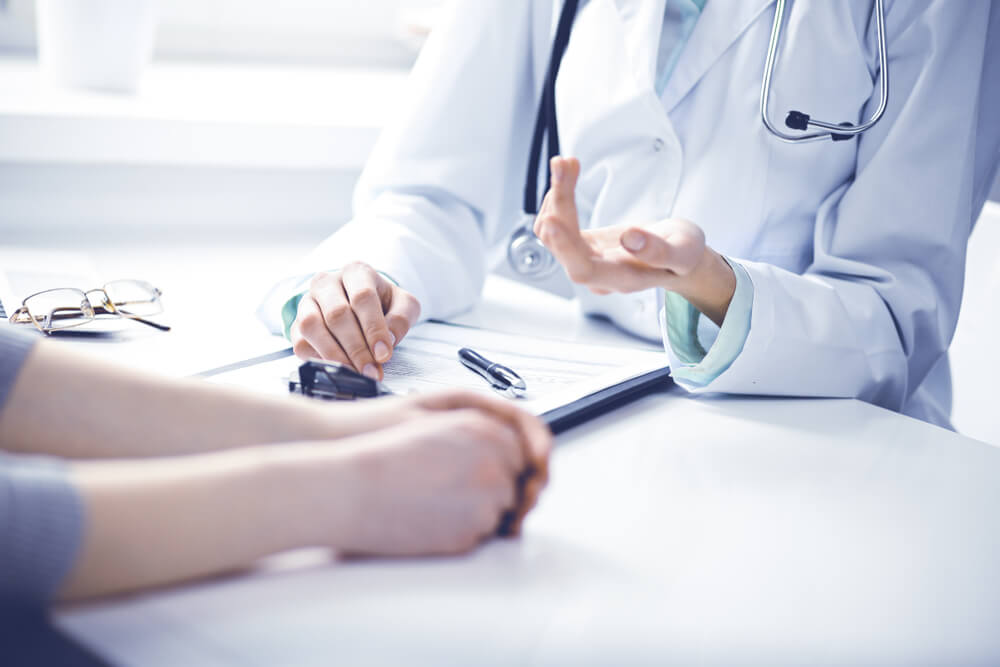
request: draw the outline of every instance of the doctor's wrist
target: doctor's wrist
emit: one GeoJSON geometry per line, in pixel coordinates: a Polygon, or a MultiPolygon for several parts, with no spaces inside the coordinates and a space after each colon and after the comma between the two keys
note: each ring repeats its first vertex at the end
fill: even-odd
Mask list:
{"type": "Polygon", "coordinates": [[[724,320],[736,289],[737,281],[733,268],[721,254],[706,246],[701,260],[691,273],[679,280],[675,279],[665,288],[682,296],[695,308],[720,327],[724,320]]]}

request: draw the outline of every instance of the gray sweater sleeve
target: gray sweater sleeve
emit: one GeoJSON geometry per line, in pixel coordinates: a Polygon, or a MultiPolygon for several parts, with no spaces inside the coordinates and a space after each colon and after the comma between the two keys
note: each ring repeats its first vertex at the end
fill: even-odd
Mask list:
{"type": "MultiPolygon", "coordinates": [[[[82,539],[84,515],[82,501],[69,480],[66,466],[55,459],[5,454],[0,442],[0,605],[44,605],[53,595],[75,561],[82,539]]],[[[0,325],[0,411],[2,411],[22,365],[36,338],[0,325]]]]}

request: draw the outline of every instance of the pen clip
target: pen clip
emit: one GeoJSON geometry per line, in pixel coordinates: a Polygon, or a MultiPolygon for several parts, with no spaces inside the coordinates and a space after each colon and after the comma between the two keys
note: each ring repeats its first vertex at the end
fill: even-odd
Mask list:
{"type": "Polygon", "coordinates": [[[479,375],[488,382],[492,389],[506,396],[514,398],[522,397],[527,389],[524,381],[518,374],[508,367],[492,362],[470,348],[461,348],[458,353],[460,363],[479,375]]]}
{"type": "Polygon", "coordinates": [[[526,389],[526,385],[523,379],[511,369],[500,364],[494,363],[488,367],[487,371],[496,381],[493,386],[500,385],[505,393],[518,397],[523,395],[526,389]]]}

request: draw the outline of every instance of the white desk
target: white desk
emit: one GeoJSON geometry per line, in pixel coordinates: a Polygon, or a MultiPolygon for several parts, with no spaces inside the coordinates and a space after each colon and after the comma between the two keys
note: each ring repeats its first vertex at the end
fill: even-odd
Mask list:
{"type": "MultiPolygon", "coordinates": [[[[537,665],[620,664],[987,663],[1000,661],[1000,449],[855,401],[779,400],[745,398],[693,399],[670,393],[649,397],[561,436],[554,456],[551,483],[520,540],[490,543],[467,557],[446,560],[332,562],[312,554],[295,555],[255,574],[61,611],[59,625],[104,656],[121,665],[537,665]]],[[[566,319],[562,334],[615,336],[595,324],[566,319]]],[[[508,321],[502,301],[471,316],[508,321]]],[[[167,293],[184,294],[176,267],[174,288],[166,274],[159,280],[167,293]]],[[[544,325],[558,335],[555,321],[571,312],[550,310],[544,325]]],[[[213,271],[233,282],[239,277],[217,267],[213,271]]],[[[153,274],[158,267],[132,256],[153,274]]]]}

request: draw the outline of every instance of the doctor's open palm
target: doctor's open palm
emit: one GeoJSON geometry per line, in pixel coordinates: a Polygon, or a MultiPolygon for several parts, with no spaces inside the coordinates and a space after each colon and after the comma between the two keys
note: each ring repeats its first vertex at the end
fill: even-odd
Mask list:
{"type": "Polygon", "coordinates": [[[383,376],[382,365],[391,358],[393,350],[419,318],[421,306],[415,297],[366,264],[355,261],[336,272],[316,274],[311,281],[309,290],[300,300],[296,318],[289,331],[295,354],[301,359],[320,358],[343,363],[374,379],[381,380],[383,376]]]}
{"type": "Polygon", "coordinates": [[[533,230],[563,267],[571,281],[585,286],[595,293],[632,292],[653,288],[662,288],[678,293],[720,326],[736,288],[735,274],[725,259],[706,244],[703,230],[690,221],[674,218],[662,220],[643,225],[623,224],[581,231],[575,200],[575,189],[581,166],[576,159],[556,156],[551,160],[552,186],[545,196],[533,230]]]}

